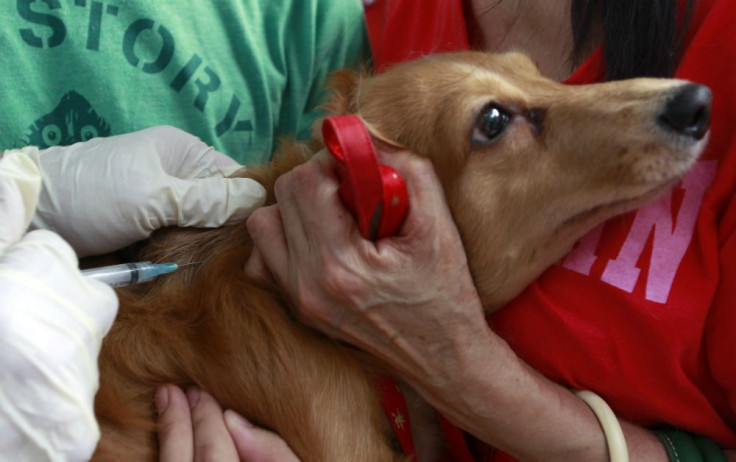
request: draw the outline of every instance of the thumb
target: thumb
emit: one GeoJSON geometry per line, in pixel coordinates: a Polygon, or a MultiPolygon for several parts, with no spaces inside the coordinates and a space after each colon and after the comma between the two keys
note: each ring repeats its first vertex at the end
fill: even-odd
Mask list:
{"type": "Polygon", "coordinates": [[[175,193],[169,199],[169,206],[175,209],[164,215],[171,219],[168,225],[203,227],[216,227],[226,224],[230,224],[242,221],[247,218],[254,209],[259,207],[265,202],[266,194],[265,190],[261,184],[251,179],[241,178],[228,178],[212,177],[208,178],[190,180],[172,179],[175,193]]]}
{"type": "Polygon", "coordinates": [[[174,177],[186,179],[220,176],[227,177],[244,167],[228,156],[218,151],[204,142],[196,136],[172,126],[155,126],[137,132],[136,137],[140,139],[144,139],[154,144],[163,168],[166,173],[174,177]]]}
{"type": "Polygon", "coordinates": [[[257,462],[299,462],[299,458],[295,455],[283,439],[274,433],[254,426],[243,417],[231,410],[227,410],[224,414],[224,419],[229,432],[235,444],[239,456],[241,460],[257,462]]]}

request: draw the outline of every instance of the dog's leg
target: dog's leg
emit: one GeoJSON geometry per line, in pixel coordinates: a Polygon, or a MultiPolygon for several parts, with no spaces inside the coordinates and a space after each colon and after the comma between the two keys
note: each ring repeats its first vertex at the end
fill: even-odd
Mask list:
{"type": "Polygon", "coordinates": [[[351,351],[293,321],[282,308],[283,302],[270,293],[256,288],[242,277],[228,276],[226,283],[216,284],[218,277],[208,270],[211,280],[200,282],[185,295],[159,292],[155,300],[167,300],[166,304],[151,304],[151,298],[134,301],[123,299],[122,310],[114,327],[106,339],[101,358],[103,380],[97,403],[98,414],[104,426],[103,437],[95,460],[130,460],[132,452],[137,460],[156,460],[153,397],[155,386],[163,383],[194,384],[211,393],[225,409],[229,408],[241,413],[254,422],[279,432],[303,461],[396,461],[401,459],[394,452],[372,379],[351,351]]]}

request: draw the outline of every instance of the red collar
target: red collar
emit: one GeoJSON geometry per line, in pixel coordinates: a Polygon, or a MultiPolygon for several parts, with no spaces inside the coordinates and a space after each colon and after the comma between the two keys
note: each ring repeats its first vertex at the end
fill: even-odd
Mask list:
{"type": "MultiPolygon", "coordinates": [[[[404,397],[396,383],[391,377],[385,375],[379,378],[378,387],[384,411],[390,423],[405,454],[415,461],[416,454],[412,438],[411,425],[408,410],[404,397]]],[[[469,448],[463,431],[448,421],[445,417],[438,413],[439,422],[444,435],[447,451],[447,455],[444,460],[455,462],[477,462],[469,448]]]]}

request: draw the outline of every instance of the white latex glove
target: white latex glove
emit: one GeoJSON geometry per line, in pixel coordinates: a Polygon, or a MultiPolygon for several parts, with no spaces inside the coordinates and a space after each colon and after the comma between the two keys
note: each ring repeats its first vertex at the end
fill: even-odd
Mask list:
{"type": "Polygon", "coordinates": [[[156,229],[169,225],[204,227],[214,227],[243,220],[265,200],[265,191],[261,185],[251,179],[225,178],[241,168],[235,161],[205,144],[198,138],[173,127],[159,126],[133,133],[106,138],[100,138],[64,147],[53,147],[39,152],[37,160],[43,175],[43,188],[33,226],[54,231],[68,241],[80,256],[101,254],[113,251],[148,237],[156,229]]]}
{"type": "Polygon", "coordinates": [[[0,162],[0,459],[18,461],[87,461],[93,452],[100,434],[93,410],[93,400],[98,387],[97,359],[103,335],[109,330],[117,310],[117,299],[112,289],[98,282],[84,278],[79,271],[77,258],[72,248],[54,233],[42,229],[23,235],[31,218],[40,190],[40,172],[25,151],[7,151],[0,162]]]}

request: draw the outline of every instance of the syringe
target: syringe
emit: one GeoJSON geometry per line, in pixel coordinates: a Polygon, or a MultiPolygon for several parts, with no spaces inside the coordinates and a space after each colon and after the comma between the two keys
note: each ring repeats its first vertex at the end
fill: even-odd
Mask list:
{"type": "Polygon", "coordinates": [[[107,284],[113,287],[121,287],[149,281],[161,275],[167,274],[176,271],[181,266],[176,263],[161,263],[157,264],[147,261],[142,262],[138,262],[114,265],[90,269],[81,271],[84,276],[98,280],[107,284]]]}

